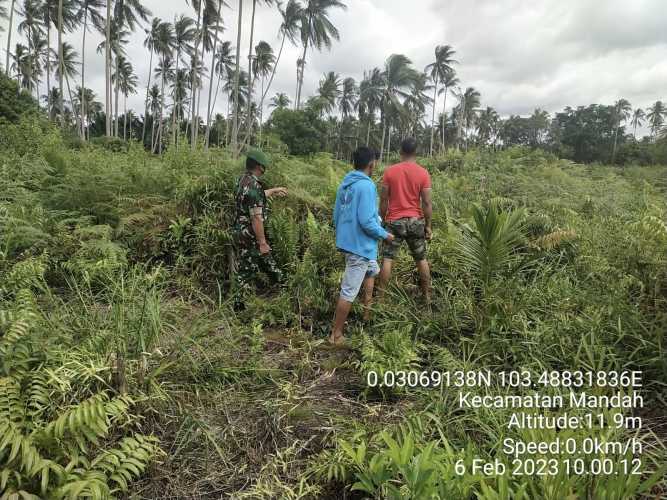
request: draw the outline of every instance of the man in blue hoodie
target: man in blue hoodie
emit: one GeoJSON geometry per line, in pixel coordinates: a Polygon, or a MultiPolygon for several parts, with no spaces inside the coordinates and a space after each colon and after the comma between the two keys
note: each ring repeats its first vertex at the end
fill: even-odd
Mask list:
{"type": "Polygon", "coordinates": [[[363,284],[364,289],[363,302],[365,309],[364,317],[368,316],[375,278],[379,272],[377,261],[377,241],[382,240],[392,243],[394,236],[382,228],[377,206],[377,194],[376,187],[371,177],[376,161],[375,151],[363,146],[355,151],[353,157],[355,170],[347,174],[338,189],[333,217],[336,234],[336,247],[345,253],[346,266],[341,285],[341,291],[335,312],[333,329],[329,341],[334,344],[344,343],[343,329],[352,305],[363,284]]]}

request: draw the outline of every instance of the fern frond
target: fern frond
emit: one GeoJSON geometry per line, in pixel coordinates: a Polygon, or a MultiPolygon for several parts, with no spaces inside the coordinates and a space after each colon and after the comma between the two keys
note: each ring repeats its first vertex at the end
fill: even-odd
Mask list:
{"type": "Polygon", "coordinates": [[[100,439],[107,436],[109,428],[109,421],[105,405],[109,401],[105,393],[99,393],[73,407],[48,424],[41,433],[45,437],[50,437],[62,440],[67,435],[74,439],[79,448],[83,453],[87,452],[86,441],[99,446],[100,439]]]}
{"type": "Polygon", "coordinates": [[[91,464],[91,469],[101,471],[112,481],[117,484],[120,491],[127,492],[129,482],[141,476],[151,459],[157,454],[159,449],[157,438],[150,436],[137,435],[120,440],[116,448],[105,451],[95,458],[91,464]]]}
{"type": "Polygon", "coordinates": [[[20,385],[18,381],[12,377],[2,377],[0,380],[0,420],[8,420],[18,425],[22,423],[25,417],[25,409],[22,402],[20,385]]]}

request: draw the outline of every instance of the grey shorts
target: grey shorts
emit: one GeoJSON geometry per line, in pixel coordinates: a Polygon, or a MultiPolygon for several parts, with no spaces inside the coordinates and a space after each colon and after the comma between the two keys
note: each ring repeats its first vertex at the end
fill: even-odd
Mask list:
{"type": "Polygon", "coordinates": [[[345,271],[342,279],[340,297],[349,302],[354,302],[359,292],[365,278],[370,277],[376,277],[379,273],[379,267],[376,260],[372,260],[350,253],[345,253],[346,264],[345,271]]]}

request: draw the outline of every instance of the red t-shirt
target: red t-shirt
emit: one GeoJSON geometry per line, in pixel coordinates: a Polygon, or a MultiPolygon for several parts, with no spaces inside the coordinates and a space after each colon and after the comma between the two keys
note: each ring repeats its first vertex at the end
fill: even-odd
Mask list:
{"type": "Polygon", "coordinates": [[[395,220],[407,217],[423,217],[421,206],[421,190],[431,188],[431,180],[428,171],[419,165],[413,162],[402,162],[389,167],[384,173],[382,185],[389,188],[389,200],[387,213],[385,218],[389,221],[395,220]]]}

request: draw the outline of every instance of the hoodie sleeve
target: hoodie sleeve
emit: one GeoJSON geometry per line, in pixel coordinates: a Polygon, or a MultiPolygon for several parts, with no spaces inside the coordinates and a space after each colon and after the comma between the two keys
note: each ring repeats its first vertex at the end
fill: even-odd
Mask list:
{"type": "Polygon", "coordinates": [[[377,240],[381,240],[386,238],[388,234],[382,227],[379,222],[379,218],[377,212],[377,196],[375,187],[372,181],[363,183],[361,190],[359,202],[357,209],[357,214],[358,222],[366,233],[377,240]]]}
{"type": "Polygon", "coordinates": [[[340,192],[340,187],[337,191],[333,213],[333,227],[336,228],[337,222],[339,215],[341,201],[340,192]]]}

